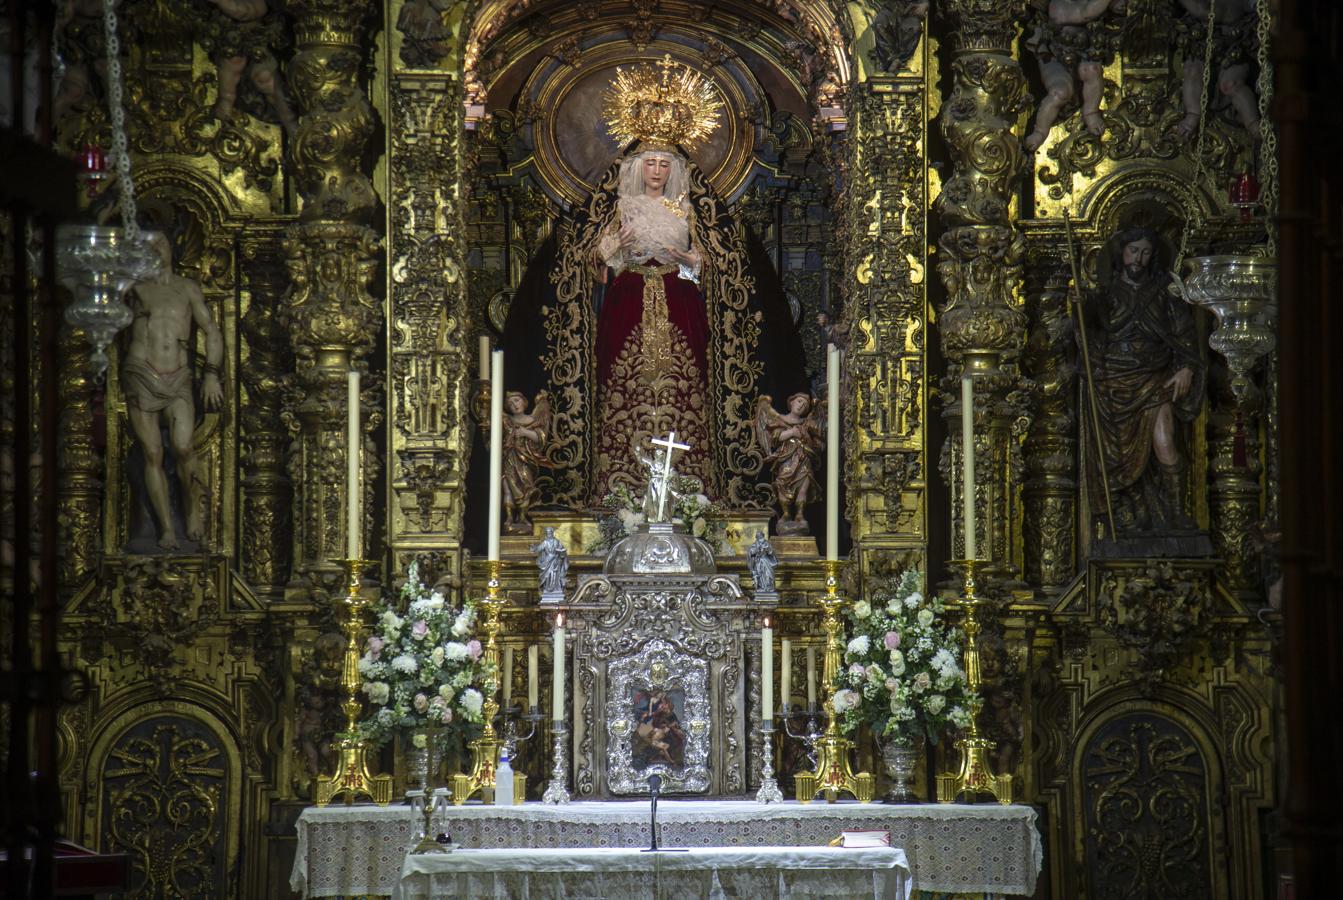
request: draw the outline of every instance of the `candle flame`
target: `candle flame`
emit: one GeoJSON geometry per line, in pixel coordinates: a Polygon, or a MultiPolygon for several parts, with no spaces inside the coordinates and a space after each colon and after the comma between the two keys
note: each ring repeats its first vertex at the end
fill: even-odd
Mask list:
{"type": "Polygon", "coordinates": [[[770,625],[770,620],[767,616],[764,619],[764,627],[769,629],[770,625]]]}
{"type": "Polygon", "coordinates": [[[557,627],[563,628],[564,623],[563,614],[558,612],[557,617],[557,627]]]}

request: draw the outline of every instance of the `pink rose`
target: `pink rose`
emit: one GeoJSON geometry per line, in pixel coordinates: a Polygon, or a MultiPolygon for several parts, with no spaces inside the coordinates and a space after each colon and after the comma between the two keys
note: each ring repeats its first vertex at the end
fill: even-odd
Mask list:
{"type": "Polygon", "coordinates": [[[482,656],[482,646],[479,640],[473,639],[467,643],[467,653],[474,662],[482,656]]]}
{"type": "Polygon", "coordinates": [[[860,663],[854,662],[856,663],[851,664],[849,671],[851,676],[858,678],[866,677],[866,668],[860,663]]]}
{"type": "Polygon", "coordinates": [[[372,636],[367,640],[367,648],[369,653],[370,659],[377,660],[380,656],[381,651],[386,644],[380,637],[372,636]]]}
{"type": "Polygon", "coordinates": [[[416,711],[422,713],[427,710],[429,701],[427,696],[423,693],[419,693],[414,696],[413,704],[416,711]]]}
{"type": "Polygon", "coordinates": [[[424,620],[417,620],[412,627],[412,636],[418,640],[422,640],[428,635],[428,623],[424,620]]]}
{"type": "Polygon", "coordinates": [[[884,635],[884,644],[887,650],[893,650],[898,648],[900,644],[900,636],[898,632],[890,631],[884,635]]]}
{"type": "Polygon", "coordinates": [[[442,723],[446,725],[451,723],[453,719],[453,713],[451,708],[445,707],[442,712],[442,716],[441,717],[442,723]]]}

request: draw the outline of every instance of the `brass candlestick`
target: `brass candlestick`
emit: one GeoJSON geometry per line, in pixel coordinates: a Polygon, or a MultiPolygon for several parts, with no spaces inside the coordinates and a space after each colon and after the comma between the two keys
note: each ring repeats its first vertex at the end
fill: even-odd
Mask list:
{"type": "MultiPolygon", "coordinates": [[[[470,744],[473,760],[471,773],[455,775],[453,785],[453,804],[461,805],[479,790],[483,801],[493,792],[496,782],[496,769],[500,750],[504,743],[498,736],[493,722],[500,709],[496,696],[500,686],[498,637],[501,630],[501,612],[505,602],[499,591],[501,563],[497,560],[489,560],[488,567],[487,595],[480,603],[484,612],[483,627],[486,637],[484,652],[487,674],[482,687],[485,695],[482,709],[484,726],[482,736],[470,744]]],[[[525,774],[514,773],[515,797],[521,797],[525,786],[525,774]]]]}
{"type": "Polygon", "coordinates": [[[977,613],[984,600],[976,595],[976,574],[988,564],[986,560],[952,560],[951,565],[964,569],[964,595],[959,602],[965,612],[964,627],[966,642],[964,654],[967,685],[971,693],[969,729],[967,735],[955,742],[960,754],[959,771],[939,774],[936,778],[937,801],[941,803],[950,803],[964,793],[970,801],[979,793],[991,793],[1001,804],[1010,804],[1012,800],[1011,774],[994,775],[988,760],[988,753],[994,742],[979,735],[977,721],[982,702],[977,693],[982,683],[979,657],[978,638],[981,628],[977,613]]]}
{"type": "Polygon", "coordinates": [[[367,796],[380,805],[387,805],[392,798],[393,778],[386,774],[371,775],[367,755],[368,745],[359,732],[357,721],[363,708],[358,696],[362,681],[358,669],[364,627],[363,615],[368,602],[361,594],[362,572],[371,565],[370,561],[359,559],[344,559],[339,561],[347,573],[347,592],[343,600],[346,615],[343,625],[347,638],[341,680],[346,696],[342,709],[346,717],[346,729],[336,736],[339,755],[335,772],[331,776],[319,775],[316,780],[313,799],[318,806],[325,806],[334,797],[343,795],[347,806],[360,796],[367,796]]]}
{"type": "Polygon", "coordinates": [[[849,793],[862,803],[871,802],[875,792],[875,777],[868,772],[854,773],[848,755],[853,743],[843,736],[834,704],[836,690],[834,684],[841,667],[843,651],[841,614],[849,601],[838,593],[839,561],[826,560],[824,564],[827,570],[826,593],[818,600],[824,616],[823,624],[827,637],[822,679],[826,690],[824,706],[828,722],[824,735],[817,741],[817,765],[814,773],[798,773],[795,778],[797,800],[806,804],[824,792],[827,802],[834,802],[840,793],[849,793]]]}

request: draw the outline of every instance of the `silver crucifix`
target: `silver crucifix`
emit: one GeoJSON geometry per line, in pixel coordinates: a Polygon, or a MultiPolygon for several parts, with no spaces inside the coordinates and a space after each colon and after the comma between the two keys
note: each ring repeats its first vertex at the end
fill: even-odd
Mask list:
{"type": "Polygon", "coordinates": [[[663,461],[663,470],[660,476],[660,483],[658,493],[658,504],[657,521],[664,521],[666,499],[669,492],[669,483],[672,466],[672,458],[675,450],[689,450],[689,444],[679,443],[675,441],[676,433],[671,430],[666,438],[652,439],[650,443],[657,447],[662,447],[666,449],[665,457],[663,461]]]}

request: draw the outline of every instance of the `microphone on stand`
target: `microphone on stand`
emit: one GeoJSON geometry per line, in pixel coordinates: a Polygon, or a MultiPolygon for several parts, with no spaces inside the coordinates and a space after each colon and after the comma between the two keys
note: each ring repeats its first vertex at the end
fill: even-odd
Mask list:
{"type": "Polygon", "coordinates": [[[650,832],[651,840],[650,847],[643,852],[658,852],[656,820],[657,802],[662,781],[661,775],[654,773],[648,779],[651,802],[651,813],[650,832]]]}
{"type": "MultiPolygon", "coordinates": [[[[663,779],[661,775],[655,773],[650,775],[648,779],[651,803],[650,847],[641,852],[669,852],[667,848],[662,848],[658,846],[656,821],[657,803],[663,779]]],[[[682,851],[687,848],[676,848],[676,851],[682,851]]]]}

